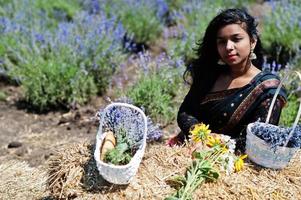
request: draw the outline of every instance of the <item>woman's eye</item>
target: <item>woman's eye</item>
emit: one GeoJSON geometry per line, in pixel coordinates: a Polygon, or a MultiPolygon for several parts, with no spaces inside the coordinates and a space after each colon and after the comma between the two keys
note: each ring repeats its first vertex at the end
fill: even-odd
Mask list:
{"type": "Polygon", "coordinates": [[[224,40],[219,40],[218,39],[217,44],[225,44],[227,42],[224,40]]]}
{"type": "Polygon", "coordinates": [[[233,40],[234,42],[238,42],[243,39],[241,38],[234,38],[233,40]]]}

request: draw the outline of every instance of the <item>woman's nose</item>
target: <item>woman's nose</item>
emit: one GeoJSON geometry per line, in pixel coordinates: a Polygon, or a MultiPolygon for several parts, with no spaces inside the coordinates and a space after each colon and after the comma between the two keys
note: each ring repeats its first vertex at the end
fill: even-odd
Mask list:
{"type": "Polygon", "coordinates": [[[232,50],[234,49],[234,45],[232,41],[230,40],[228,40],[226,44],[226,50],[229,50],[227,51],[232,50]]]}

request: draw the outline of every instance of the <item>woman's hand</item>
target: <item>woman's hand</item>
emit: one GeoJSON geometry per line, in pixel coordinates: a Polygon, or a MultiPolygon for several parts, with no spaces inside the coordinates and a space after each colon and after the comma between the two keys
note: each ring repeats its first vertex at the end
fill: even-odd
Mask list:
{"type": "Polygon", "coordinates": [[[176,134],[178,135],[174,135],[169,138],[166,142],[166,145],[171,147],[175,146],[179,146],[183,145],[184,141],[183,137],[184,138],[181,134],[176,134]]]}

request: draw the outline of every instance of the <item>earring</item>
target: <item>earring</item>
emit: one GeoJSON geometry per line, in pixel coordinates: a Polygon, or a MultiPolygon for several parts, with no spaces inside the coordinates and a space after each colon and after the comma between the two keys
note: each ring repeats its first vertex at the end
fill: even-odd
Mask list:
{"type": "Polygon", "coordinates": [[[258,58],[257,57],[255,53],[253,51],[255,50],[251,49],[250,56],[249,55],[250,60],[254,60],[258,58]]]}
{"type": "Polygon", "coordinates": [[[217,63],[219,65],[225,65],[227,64],[223,61],[221,60],[223,59],[219,59],[217,63]]]}

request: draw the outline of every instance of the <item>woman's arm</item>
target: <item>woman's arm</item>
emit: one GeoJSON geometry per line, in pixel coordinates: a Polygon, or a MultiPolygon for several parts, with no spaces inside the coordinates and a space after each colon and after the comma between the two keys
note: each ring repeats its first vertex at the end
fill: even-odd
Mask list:
{"type": "Polygon", "coordinates": [[[198,119],[196,118],[197,114],[199,98],[198,92],[195,87],[196,86],[192,85],[189,91],[180,107],[177,118],[178,125],[184,134],[187,136],[191,127],[196,124],[199,123],[198,119]]]}

